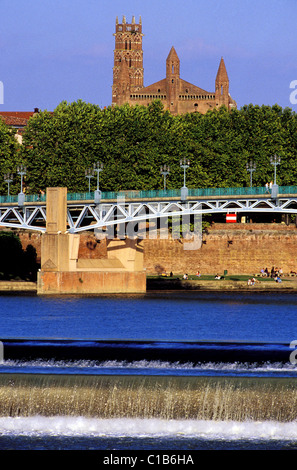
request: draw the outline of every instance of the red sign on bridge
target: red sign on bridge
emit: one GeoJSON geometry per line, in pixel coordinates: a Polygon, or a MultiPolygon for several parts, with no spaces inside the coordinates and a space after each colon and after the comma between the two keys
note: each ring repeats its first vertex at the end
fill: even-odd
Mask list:
{"type": "Polygon", "coordinates": [[[235,213],[233,214],[226,214],[226,223],[236,223],[237,221],[237,214],[235,213]]]}

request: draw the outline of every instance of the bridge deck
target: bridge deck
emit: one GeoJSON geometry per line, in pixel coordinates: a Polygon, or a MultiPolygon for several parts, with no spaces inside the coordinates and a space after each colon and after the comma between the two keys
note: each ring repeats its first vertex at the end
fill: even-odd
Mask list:
{"type": "MultiPolygon", "coordinates": [[[[190,189],[187,201],[181,201],[181,191],[129,191],[118,193],[102,193],[100,204],[96,204],[92,193],[83,193],[67,194],[68,229],[74,233],[86,230],[102,229],[104,227],[128,223],[136,223],[159,218],[199,216],[203,214],[236,212],[241,213],[297,213],[297,187],[279,187],[278,196],[274,198],[263,188],[230,188],[190,189]]],[[[46,196],[27,195],[23,205],[18,205],[17,196],[0,197],[0,226],[45,231],[46,225],[46,196]]]]}
{"type": "MultiPolygon", "coordinates": [[[[270,195],[267,191],[265,187],[235,187],[231,188],[188,188],[188,200],[215,199],[224,197],[232,199],[237,198],[257,198],[261,197],[269,199],[270,195]]],[[[101,192],[101,202],[114,202],[121,198],[128,202],[171,200],[180,200],[181,196],[181,189],[176,190],[140,190],[112,192],[101,192]]],[[[94,192],[87,193],[68,193],[67,198],[68,204],[82,202],[90,204],[94,202],[94,192]]],[[[32,195],[25,195],[25,204],[43,205],[46,201],[46,196],[34,194],[32,195]]],[[[279,186],[279,197],[293,197],[297,195],[297,186],[279,186]]],[[[9,196],[0,196],[0,206],[16,205],[18,201],[18,195],[13,195],[9,196]]]]}

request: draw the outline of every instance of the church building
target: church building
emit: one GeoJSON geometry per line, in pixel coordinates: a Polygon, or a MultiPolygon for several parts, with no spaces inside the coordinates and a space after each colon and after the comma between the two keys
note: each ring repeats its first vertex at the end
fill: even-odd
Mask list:
{"type": "Polygon", "coordinates": [[[229,94],[229,81],[223,57],[221,58],[216,77],[214,91],[207,91],[182,79],[180,75],[180,61],[175,49],[172,47],[166,60],[166,77],[151,85],[144,87],[143,53],[142,44],[142,22],[140,17],[139,24],[135,22],[134,15],[131,23],[127,23],[124,16],[121,24],[116,18],[113,77],[112,96],[112,106],[126,104],[134,105],[147,105],[156,99],[161,100],[165,109],[175,115],[194,112],[205,114],[209,109],[213,109],[224,105],[229,109],[236,107],[236,103],[229,94]]]}

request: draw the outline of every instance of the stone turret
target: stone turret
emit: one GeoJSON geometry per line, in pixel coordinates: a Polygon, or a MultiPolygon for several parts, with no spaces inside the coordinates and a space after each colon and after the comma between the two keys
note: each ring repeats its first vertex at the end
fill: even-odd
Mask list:
{"type": "Polygon", "coordinates": [[[166,86],[167,100],[169,104],[169,110],[174,114],[178,114],[178,102],[177,98],[179,93],[180,67],[180,61],[174,47],[172,47],[167,58],[166,63],[166,86]]]}
{"type": "Polygon", "coordinates": [[[225,64],[223,57],[222,56],[219,66],[215,82],[215,92],[216,106],[220,106],[224,105],[228,108],[232,107],[233,103],[234,103],[230,96],[229,91],[229,80],[225,64]]]}

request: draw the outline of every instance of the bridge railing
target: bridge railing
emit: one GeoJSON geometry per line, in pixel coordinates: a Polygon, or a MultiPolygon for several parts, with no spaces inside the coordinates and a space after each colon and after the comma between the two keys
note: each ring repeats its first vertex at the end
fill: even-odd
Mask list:
{"type": "MultiPolygon", "coordinates": [[[[180,198],[181,194],[181,190],[170,189],[168,190],[137,190],[113,192],[102,192],[101,196],[103,200],[108,200],[120,198],[131,199],[150,199],[173,198],[180,198]]],[[[189,188],[188,193],[189,197],[216,196],[229,196],[252,195],[264,194],[266,190],[264,187],[256,187],[252,188],[248,187],[238,187],[236,188],[189,188]]],[[[86,200],[94,198],[94,193],[68,193],[68,200],[86,200]]]]}
{"type": "MultiPolygon", "coordinates": [[[[209,197],[232,196],[254,196],[267,194],[267,191],[265,187],[235,187],[231,188],[189,188],[188,193],[190,197],[209,197]]],[[[147,199],[176,198],[180,198],[181,193],[180,189],[170,189],[166,190],[137,190],[113,192],[102,192],[101,196],[103,200],[116,200],[117,198],[132,199],[147,199]]],[[[94,201],[94,192],[84,192],[82,193],[67,193],[67,201],[94,201]]],[[[25,197],[25,202],[29,203],[46,202],[46,195],[28,194],[25,197]]],[[[297,194],[297,186],[279,186],[279,194],[297,194]]],[[[16,195],[0,196],[0,203],[4,204],[9,203],[17,204],[18,200],[18,196],[16,195]]]]}
{"type": "Polygon", "coordinates": [[[297,192],[297,186],[279,186],[279,194],[296,194],[297,192]]]}

